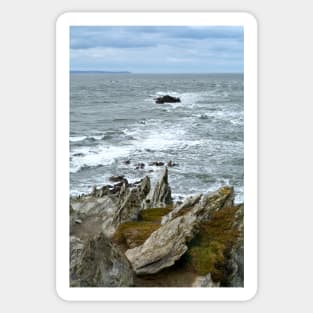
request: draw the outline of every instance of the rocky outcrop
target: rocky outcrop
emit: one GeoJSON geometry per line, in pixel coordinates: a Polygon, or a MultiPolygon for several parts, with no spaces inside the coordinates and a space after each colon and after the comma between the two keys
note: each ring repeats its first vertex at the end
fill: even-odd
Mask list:
{"type": "Polygon", "coordinates": [[[146,197],[150,190],[150,179],[147,175],[137,187],[131,189],[124,185],[120,192],[120,200],[118,205],[119,209],[115,211],[113,218],[113,222],[117,225],[127,221],[132,221],[137,220],[139,212],[140,211],[142,202],[146,197]]]}
{"type": "Polygon", "coordinates": [[[76,287],[125,287],[133,285],[133,272],[128,261],[122,252],[116,247],[101,233],[100,235],[89,240],[83,245],[81,241],[73,241],[71,249],[71,266],[70,270],[71,286],[76,287]]]}
{"type": "Polygon", "coordinates": [[[159,229],[152,233],[150,237],[141,246],[127,250],[125,254],[131,263],[136,274],[151,274],[159,272],[161,270],[174,264],[188,249],[186,243],[193,238],[195,230],[195,225],[197,224],[197,220],[195,216],[190,215],[188,216],[181,216],[160,227],[159,229]]]}
{"type": "Polygon", "coordinates": [[[195,196],[187,198],[181,205],[175,208],[167,215],[162,219],[162,224],[164,224],[178,216],[184,215],[189,212],[197,217],[199,221],[202,220],[208,220],[211,213],[219,210],[225,207],[230,207],[233,203],[234,196],[234,192],[233,187],[226,186],[219,188],[216,192],[208,193],[207,195],[197,194],[195,196]]]}
{"type": "Polygon", "coordinates": [[[170,103],[174,103],[181,102],[180,98],[176,97],[173,97],[169,95],[164,95],[166,96],[163,96],[155,98],[156,103],[159,104],[170,103]]]}
{"type": "Polygon", "coordinates": [[[182,203],[174,205],[168,180],[168,168],[164,167],[160,178],[152,189],[149,176],[131,184],[124,178],[113,186],[94,187],[91,193],[70,200],[70,281],[72,287],[88,287],[141,286],[160,286],[209,287],[242,287],[244,282],[243,210],[243,205],[234,205],[234,187],[225,186],[206,194],[197,194],[186,198],[182,203]]]}
{"type": "Polygon", "coordinates": [[[159,180],[155,185],[153,190],[148,195],[145,200],[143,204],[143,209],[150,208],[166,207],[172,204],[171,188],[170,187],[168,181],[168,171],[167,167],[164,167],[164,169],[159,180]]]}
{"type": "Polygon", "coordinates": [[[71,201],[71,213],[70,215],[71,233],[80,238],[83,236],[91,236],[96,235],[102,232],[108,237],[112,237],[119,224],[124,222],[136,220],[137,218],[143,202],[150,190],[150,178],[147,176],[134,185],[130,186],[125,178],[122,184],[118,183],[119,187],[118,191],[114,188],[109,189],[106,185],[99,189],[94,189],[91,194],[71,201]],[[76,222],[77,220],[81,221],[78,226],[76,222]],[[104,191],[105,195],[101,196],[104,191]]]}

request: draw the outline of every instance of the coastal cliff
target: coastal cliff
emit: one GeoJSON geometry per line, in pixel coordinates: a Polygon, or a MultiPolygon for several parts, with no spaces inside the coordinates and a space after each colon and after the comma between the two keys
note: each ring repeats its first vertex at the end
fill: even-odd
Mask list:
{"type": "Polygon", "coordinates": [[[70,199],[70,287],[243,287],[243,228],[244,204],[234,205],[234,189],[230,186],[224,186],[213,192],[205,194],[197,194],[187,198],[181,203],[173,203],[168,178],[168,170],[165,165],[160,178],[152,189],[149,176],[131,184],[124,178],[115,185],[96,188],[89,194],[70,199]]]}

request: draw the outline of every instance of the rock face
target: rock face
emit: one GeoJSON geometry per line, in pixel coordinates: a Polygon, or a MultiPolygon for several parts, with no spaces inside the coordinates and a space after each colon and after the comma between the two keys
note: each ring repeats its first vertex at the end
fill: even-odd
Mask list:
{"type": "Polygon", "coordinates": [[[99,190],[93,190],[92,194],[80,199],[71,201],[71,232],[73,232],[76,237],[78,232],[83,237],[86,233],[89,237],[103,232],[108,237],[112,237],[118,225],[124,222],[136,220],[141,208],[142,202],[150,191],[150,178],[147,176],[134,186],[130,187],[126,180],[119,184],[119,189],[117,192],[114,187],[110,190],[103,187],[99,190]],[[74,221],[81,220],[80,226],[74,221]],[[104,189],[106,191],[104,195],[100,196],[104,193],[104,189]]]}
{"type": "Polygon", "coordinates": [[[167,167],[165,167],[158,182],[157,182],[152,191],[146,198],[143,204],[143,209],[150,208],[165,207],[172,204],[171,189],[168,182],[168,171],[167,167]]]}
{"type": "Polygon", "coordinates": [[[163,269],[172,265],[188,250],[186,243],[193,238],[195,229],[194,228],[197,221],[196,217],[190,215],[188,216],[181,216],[160,227],[159,229],[152,233],[150,237],[141,246],[127,250],[125,254],[130,261],[136,274],[151,274],[156,273],[163,269]]]}
{"type": "Polygon", "coordinates": [[[240,234],[235,244],[230,248],[229,252],[229,256],[227,264],[227,268],[229,273],[225,282],[225,286],[236,287],[242,287],[244,284],[244,240],[243,236],[244,230],[243,220],[244,214],[244,204],[240,204],[238,209],[235,222],[233,226],[237,228],[240,234]]]}
{"type": "Polygon", "coordinates": [[[75,256],[71,258],[71,270],[70,274],[71,278],[71,286],[88,287],[110,287],[133,286],[133,274],[129,262],[121,252],[101,233],[98,237],[88,240],[84,245],[78,241],[73,241],[72,252],[75,256]]]}
{"type": "Polygon", "coordinates": [[[172,103],[174,103],[181,102],[180,98],[176,97],[173,97],[169,95],[164,95],[166,96],[157,97],[155,100],[157,104],[172,103]]]}

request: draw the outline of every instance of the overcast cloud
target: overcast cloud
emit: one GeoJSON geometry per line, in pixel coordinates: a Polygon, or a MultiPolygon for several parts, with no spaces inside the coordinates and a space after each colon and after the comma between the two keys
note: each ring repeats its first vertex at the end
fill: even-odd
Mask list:
{"type": "Polygon", "coordinates": [[[136,27],[132,26],[126,27],[90,26],[76,27],[70,29],[70,58],[71,70],[96,70],[119,71],[125,70],[136,73],[196,73],[229,72],[243,72],[243,27],[237,27],[148,27],[136,27]]]}

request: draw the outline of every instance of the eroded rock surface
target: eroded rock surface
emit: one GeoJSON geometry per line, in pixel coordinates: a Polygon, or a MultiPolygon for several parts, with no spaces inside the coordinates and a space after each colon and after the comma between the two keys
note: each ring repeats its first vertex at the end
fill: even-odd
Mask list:
{"type": "Polygon", "coordinates": [[[144,209],[148,208],[167,207],[167,206],[172,204],[171,188],[170,187],[168,181],[168,168],[164,166],[164,169],[159,180],[155,185],[154,188],[146,198],[143,204],[144,209]]]}
{"type": "Polygon", "coordinates": [[[124,254],[105,237],[102,232],[100,235],[94,238],[90,239],[84,244],[80,241],[74,239],[71,248],[71,272],[70,270],[71,286],[74,287],[125,287],[133,285],[133,272],[129,263],[124,254]]]}

